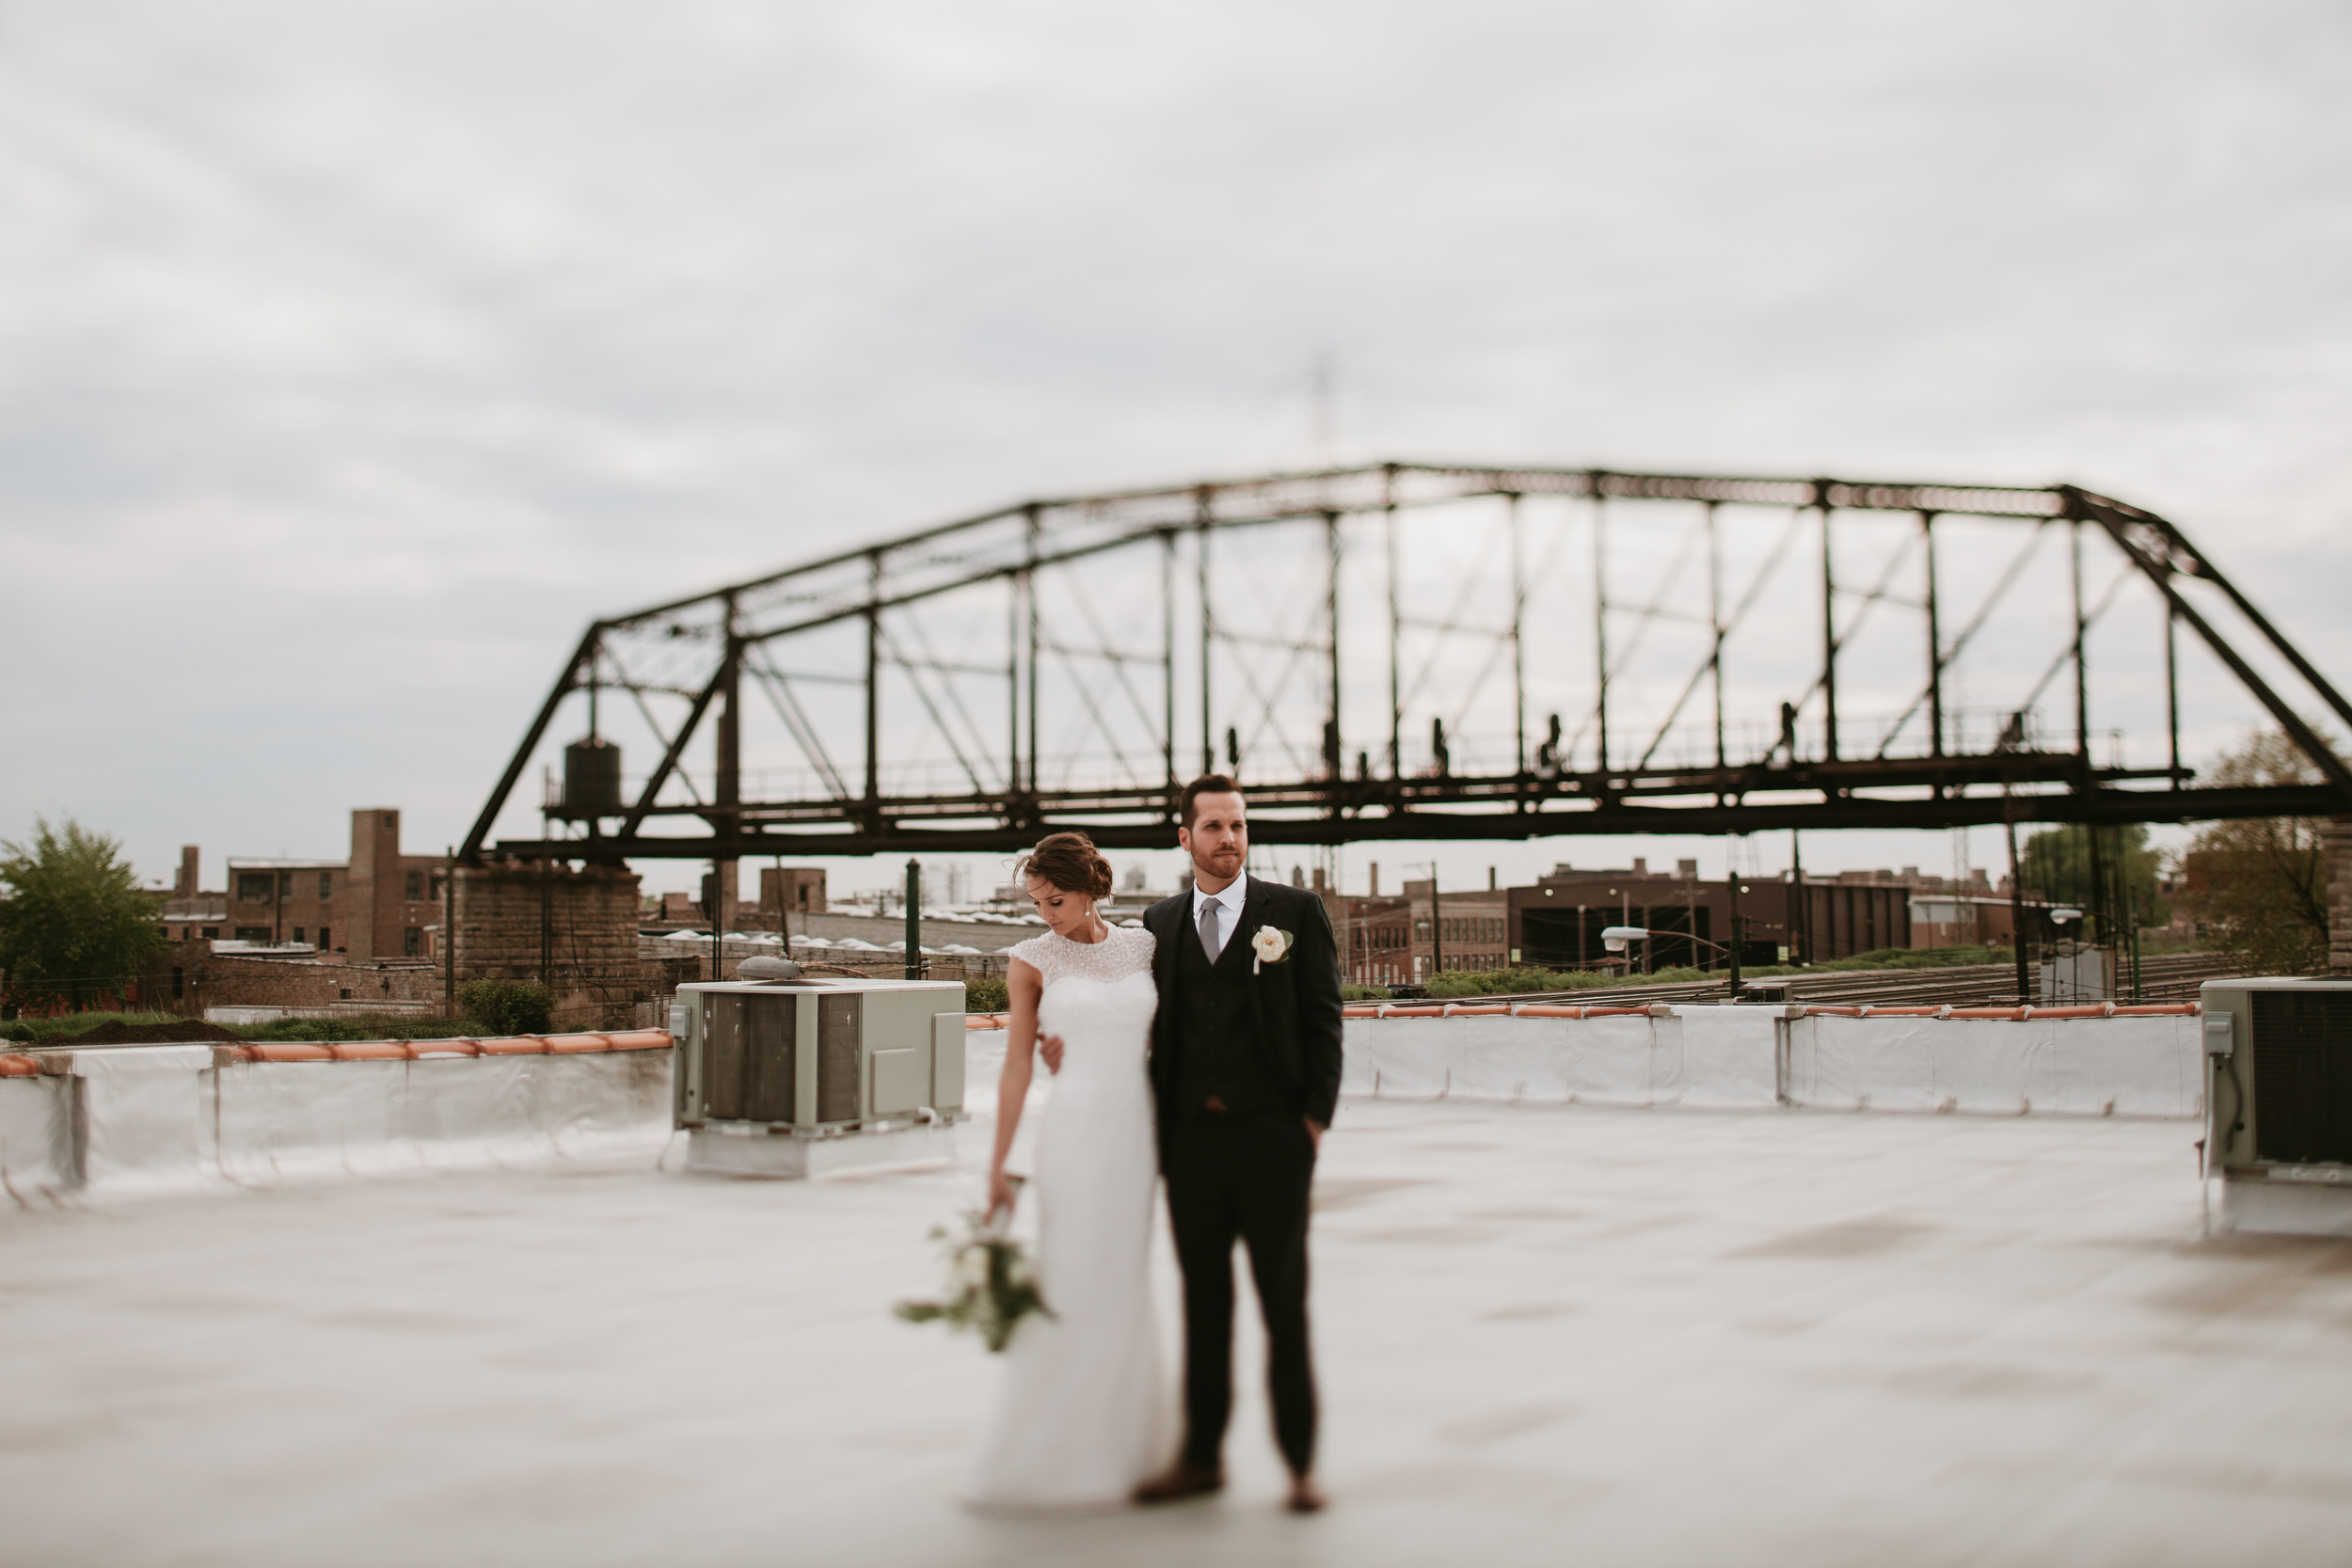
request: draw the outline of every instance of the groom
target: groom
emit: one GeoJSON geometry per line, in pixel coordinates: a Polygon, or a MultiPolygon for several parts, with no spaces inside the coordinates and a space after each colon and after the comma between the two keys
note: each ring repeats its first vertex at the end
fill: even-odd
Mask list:
{"type": "Polygon", "coordinates": [[[1307,1324],[1309,1191],[1320,1138],[1331,1121],[1342,1073],[1343,1012],[1335,938],[1320,896],[1245,876],[1248,834],[1245,800],[1232,778],[1213,774],[1195,780],[1181,792],[1179,841],[1193,860],[1194,888],[1152,907],[1142,918],[1156,938],[1155,974],[1159,994],[1151,1053],[1162,1168],[1184,1288],[1186,1439],[1173,1467],[1136,1489],[1137,1502],[1163,1503],[1222,1488],[1221,1447],[1232,1400],[1232,1253],[1237,1239],[1246,1245],[1269,1343],[1268,1378],[1276,1436],[1293,1477],[1287,1506],[1295,1513],[1318,1512],[1326,1499],[1311,1476],[1317,1410],[1307,1324]]]}

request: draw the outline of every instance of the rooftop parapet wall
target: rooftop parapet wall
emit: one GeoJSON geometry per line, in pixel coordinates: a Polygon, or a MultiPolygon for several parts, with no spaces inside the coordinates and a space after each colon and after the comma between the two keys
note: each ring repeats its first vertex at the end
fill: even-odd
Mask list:
{"type": "MultiPolygon", "coordinates": [[[[2026,1008],[1981,1008],[1502,1005],[1349,1008],[1345,1023],[1343,1094],[1375,1098],[1708,1109],[1791,1109],[2193,1118],[2202,1114],[2202,1059],[2196,1004],[2026,1008]]],[[[972,1015],[976,1030],[1001,1029],[1002,1016],[972,1015]]],[[[977,1083],[988,1069],[976,1061],[970,1071],[977,1083]]]]}
{"type": "Polygon", "coordinates": [[[669,1135],[671,1039],[665,1031],[445,1040],[65,1048],[0,1053],[0,1186],[23,1207],[98,1196],[167,1195],[269,1182],[556,1164],[607,1153],[657,1151],[669,1135]]]}
{"type": "Polygon", "coordinates": [[[2194,1004],[2128,1008],[1884,1009],[1665,1006],[1350,1018],[1346,1024],[1345,1092],[1380,1097],[1732,1109],[1783,1107],[1828,1110],[2194,1117],[2202,1112],[2202,1062],[2194,1004]]]}

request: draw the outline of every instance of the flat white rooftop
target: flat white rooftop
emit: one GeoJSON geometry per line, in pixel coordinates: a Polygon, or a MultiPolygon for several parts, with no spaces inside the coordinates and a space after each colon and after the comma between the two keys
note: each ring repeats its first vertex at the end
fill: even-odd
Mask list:
{"type": "Polygon", "coordinates": [[[973,1171],[763,1184],[625,1168],[387,1181],[0,1217],[1,1561],[8,1564],[1400,1563],[2310,1563],[2352,1555],[2352,1243],[2203,1238],[2190,1123],[1352,1103],[1327,1145],[1314,1243],[1330,1513],[1288,1518],[1253,1387],[1228,1447],[1236,1483],[1224,1498],[1163,1513],[1019,1521],[971,1516],[952,1500],[993,1366],[974,1341],[892,1320],[889,1303],[937,1284],[927,1230],[977,1190],[973,1171]]]}

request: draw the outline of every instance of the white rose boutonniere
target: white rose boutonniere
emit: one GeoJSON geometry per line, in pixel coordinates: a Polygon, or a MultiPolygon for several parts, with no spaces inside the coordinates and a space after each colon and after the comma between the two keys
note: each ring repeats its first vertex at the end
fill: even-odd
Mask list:
{"type": "Polygon", "coordinates": [[[1276,927],[1261,926],[1250,940],[1253,955],[1253,975],[1261,972],[1265,964],[1285,961],[1295,939],[1292,933],[1276,927]]]}

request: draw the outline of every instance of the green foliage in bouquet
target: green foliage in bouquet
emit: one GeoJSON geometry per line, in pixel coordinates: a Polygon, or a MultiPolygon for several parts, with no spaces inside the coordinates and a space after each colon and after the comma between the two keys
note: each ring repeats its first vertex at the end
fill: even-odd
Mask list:
{"type": "Polygon", "coordinates": [[[1038,1285],[1033,1266],[1024,1248],[980,1211],[967,1212],[963,1234],[958,1237],[943,1227],[932,1228],[931,1238],[942,1243],[948,1263],[946,1299],[934,1301],[903,1301],[895,1307],[896,1315],[910,1323],[944,1322],[953,1328],[979,1333],[991,1354],[1004,1351],[1020,1321],[1032,1311],[1054,1317],[1038,1285]]]}

